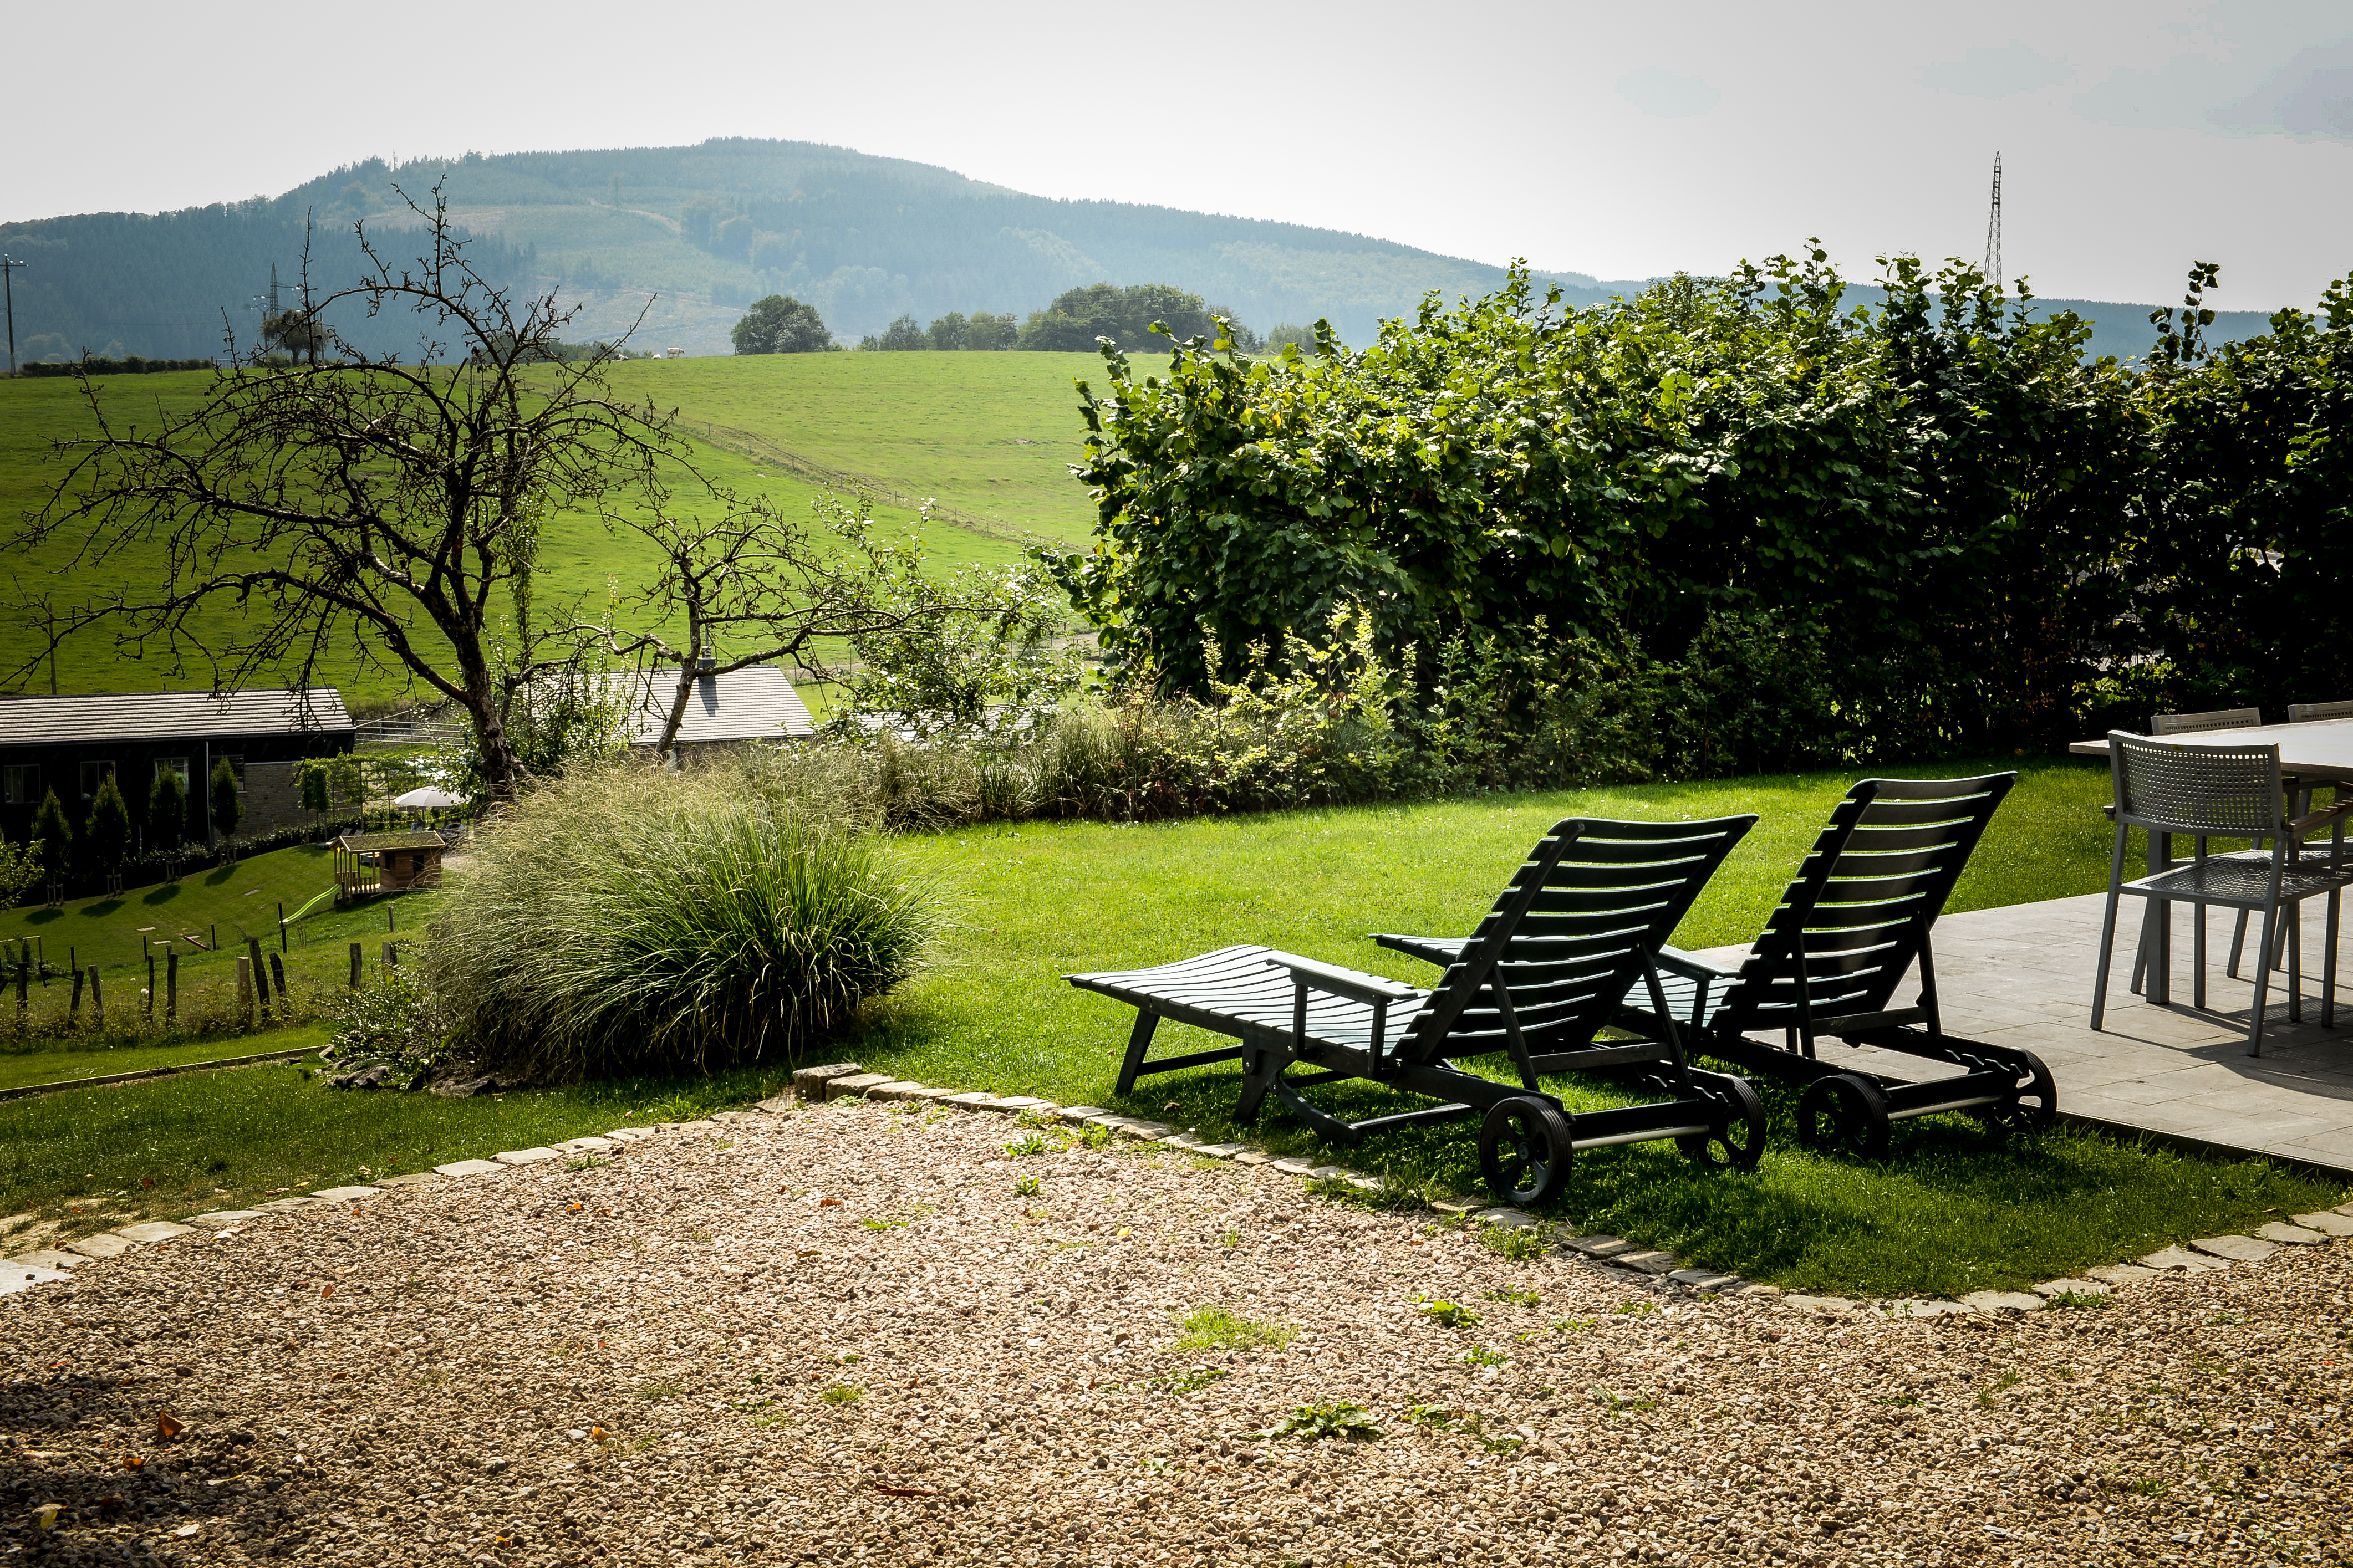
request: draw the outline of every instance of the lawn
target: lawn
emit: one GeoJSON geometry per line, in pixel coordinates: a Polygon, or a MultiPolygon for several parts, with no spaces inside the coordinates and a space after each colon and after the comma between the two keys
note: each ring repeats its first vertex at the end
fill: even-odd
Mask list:
{"type": "Polygon", "coordinates": [[[227,1038],[178,1039],[158,1044],[127,1043],[88,1048],[64,1047],[0,1053],[0,1090],[38,1084],[61,1083],[132,1072],[295,1050],[314,1050],[327,1043],[329,1027],[316,1023],[227,1038]]]}
{"type": "MultiPolygon", "coordinates": [[[[181,997],[185,1007],[209,987],[233,985],[235,960],[257,939],[266,953],[280,952],[292,984],[314,990],[348,984],[348,943],[359,940],[372,965],[383,941],[406,942],[420,934],[439,895],[433,891],[384,896],[341,907],[327,902],[290,926],[280,949],[280,910],[291,917],[332,884],[330,850],[313,846],[296,846],[191,872],[176,882],[131,889],[121,896],[76,900],[59,909],[23,908],[0,913],[0,938],[37,937],[45,961],[57,972],[98,965],[111,1011],[147,985],[143,942],[169,941],[180,954],[181,997]]],[[[54,978],[34,993],[36,1009],[64,1006],[71,986],[54,978]]],[[[162,984],[164,948],[155,948],[158,986],[162,984]]]]}
{"type": "MultiPolygon", "coordinates": [[[[932,969],[826,1053],[936,1083],[1107,1105],[1131,1014],[1060,981],[1065,971],[1145,964],[1233,942],[1255,942],[1417,982],[1430,973],[1364,940],[1369,931],[1467,931],[1528,847],[1557,818],[1580,814],[1667,817],[1755,810],[1763,817],[1676,934],[1685,947],[1740,942],[1754,934],[1848,776],[1812,775],[1233,817],[1143,826],[1083,824],[997,826],[902,841],[899,852],[939,889],[954,918],[932,969]]],[[[1791,1095],[1767,1083],[1775,1143],[1754,1173],[1698,1173],[1665,1145],[1599,1150],[1578,1161],[1563,1216],[1791,1287],[1889,1295],[2019,1286],[2176,1241],[2338,1201],[2337,1189],[2262,1162],[2201,1161],[2070,1129],[2003,1146],[1957,1117],[1899,1123],[1892,1159],[1875,1165],[1808,1153],[1794,1145],[1791,1095]]],[[[343,1180],[589,1131],[660,1113],[657,1101],[682,1093],[697,1107],[751,1098],[774,1084],[780,1068],[691,1082],[511,1093],[490,1102],[331,1093],[285,1069],[263,1068],[47,1098],[41,1115],[0,1106],[0,1199],[55,1212],[111,1194],[144,1193],[147,1212],[185,1212],[275,1186],[343,1180]]],[[[2104,770],[2066,761],[2027,764],[1955,898],[1957,910],[2096,890],[2105,880],[2104,770]]],[[[1479,1191],[1471,1130],[1455,1126],[1382,1136],[1348,1159],[1436,1193],[1479,1191]]],[[[1238,1075],[1229,1064],[1152,1079],[1124,1107],[1215,1134],[1226,1132],[1238,1075]]],[[[1284,1150],[1314,1151],[1315,1142],[1271,1114],[1251,1134],[1284,1150]]],[[[1576,1107],[1609,1103],[1606,1089],[1566,1080],[1554,1086],[1576,1107]]],[[[1163,1048],[1181,1049],[1185,1031],[1164,1026],[1163,1048]]]]}
{"type": "MultiPolygon", "coordinates": [[[[915,521],[915,503],[934,497],[959,512],[991,521],[979,529],[936,521],[925,540],[935,570],[1017,563],[1028,533],[1080,539],[1091,522],[1091,505],[1063,466],[1075,456],[1078,424],[1070,380],[1101,363],[1085,354],[788,355],[634,363],[614,368],[616,391],[675,409],[698,464],[715,482],[746,495],[763,495],[798,516],[828,486],[779,461],[790,456],[853,482],[862,477],[885,496],[873,515],[894,529],[915,521]]],[[[65,468],[54,443],[87,436],[95,426],[70,379],[0,379],[0,528],[42,508],[65,468]]],[[[580,601],[598,615],[610,576],[628,593],[651,575],[651,552],[585,517],[553,519],[543,544],[541,594],[554,602],[580,601]]],[[[58,545],[13,563],[27,592],[56,591],[61,602],[152,589],[133,565],[119,561],[100,569],[69,566],[69,551],[58,545]]],[[[210,381],[209,372],[108,378],[104,401],[117,421],[148,426],[195,408],[210,381]]],[[[100,640],[65,649],[55,672],[61,692],[146,689],[182,679],[154,664],[120,661],[100,640]]],[[[44,645],[29,623],[16,617],[0,626],[0,689],[47,690],[48,668],[9,677],[44,645]]],[[[406,683],[334,651],[323,673],[351,700],[400,696],[406,683]]],[[[234,611],[212,610],[197,624],[211,637],[234,637],[234,611]]]]}

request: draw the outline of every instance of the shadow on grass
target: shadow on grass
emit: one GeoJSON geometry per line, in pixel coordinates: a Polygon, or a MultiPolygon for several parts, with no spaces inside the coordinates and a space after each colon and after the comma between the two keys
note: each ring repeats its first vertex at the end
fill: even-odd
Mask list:
{"type": "MultiPolygon", "coordinates": [[[[1599,1148],[1578,1156],[1563,1197],[1546,1212],[1587,1232],[1607,1232],[1672,1250],[1687,1260],[1792,1288],[1861,1296],[1952,1295],[1980,1289],[2019,1289],[2199,1236],[2248,1228],[2270,1217],[2340,1202],[2339,1190],[2263,1160],[2203,1158],[2082,1128],[2010,1135],[1954,1113],[1897,1122],[1887,1159],[1873,1162],[1803,1149],[1796,1137],[1797,1086],[1754,1078],[1768,1110],[1769,1143],[1757,1169],[1745,1173],[1700,1167],[1666,1142],[1599,1148]]],[[[1476,1120],[1381,1132],[1352,1151],[1327,1144],[1271,1103],[1255,1126],[1239,1126],[1231,1116],[1241,1079],[1237,1065],[1223,1064],[1146,1079],[1114,1107],[1220,1139],[1243,1136],[1280,1152],[1323,1157],[1433,1195],[1490,1197],[1478,1171],[1476,1120]]],[[[1352,1120],[1427,1102],[1358,1081],[1321,1086],[1311,1096],[1335,1113],[1352,1120]]],[[[1573,1111],[1630,1103],[1640,1099],[1599,1080],[1562,1078],[1546,1081],[1573,1111]]],[[[1198,1048],[1210,1037],[1164,1025],[1165,1051],[1198,1048]]],[[[860,1058],[882,1071],[891,1054],[867,1049],[860,1058]]]]}

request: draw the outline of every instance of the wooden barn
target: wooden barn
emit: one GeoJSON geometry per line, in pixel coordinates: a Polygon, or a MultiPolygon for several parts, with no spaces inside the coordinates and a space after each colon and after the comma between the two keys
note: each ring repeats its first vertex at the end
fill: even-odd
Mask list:
{"type": "Polygon", "coordinates": [[[333,870],[341,901],[382,892],[397,892],[438,886],[446,841],[431,830],[391,833],[358,833],[343,835],[335,841],[333,870]]]}

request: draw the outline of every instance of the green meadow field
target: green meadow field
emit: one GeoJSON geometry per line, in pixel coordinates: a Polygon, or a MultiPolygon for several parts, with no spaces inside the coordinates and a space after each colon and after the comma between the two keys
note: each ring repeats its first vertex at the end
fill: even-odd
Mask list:
{"type": "MultiPolygon", "coordinates": [[[[802,511],[828,489],[867,488],[878,497],[874,516],[887,525],[912,525],[923,500],[942,503],[924,543],[936,570],[1016,563],[1030,542],[1082,541],[1092,522],[1092,505],[1066,468],[1077,456],[1081,430],[1073,377],[1102,379],[1102,362],[1092,355],[1004,353],[787,355],[631,362],[613,369],[617,392],[674,411],[699,468],[718,485],[802,511]]],[[[49,680],[37,606],[152,593],[156,583],[128,560],[85,567],[63,541],[6,563],[8,615],[0,616],[0,691],[47,691],[49,680]]],[[[0,379],[0,523],[9,530],[47,503],[71,461],[58,444],[89,437],[96,426],[76,383],[62,378],[0,379]]],[[[586,517],[570,517],[548,530],[542,560],[543,594],[600,612],[611,581],[625,593],[649,574],[650,554],[586,517]]],[[[143,658],[96,637],[60,654],[55,672],[59,691],[133,690],[211,684],[210,672],[194,661],[175,667],[153,648],[143,658]]],[[[117,429],[147,429],[196,407],[211,377],[202,372],[109,378],[100,383],[104,405],[117,429]]],[[[353,701],[396,700],[408,689],[398,673],[370,668],[354,648],[337,656],[324,676],[353,701]]],[[[235,614],[222,610],[204,624],[206,638],[226,645],[236,638],[235,614]]]]}

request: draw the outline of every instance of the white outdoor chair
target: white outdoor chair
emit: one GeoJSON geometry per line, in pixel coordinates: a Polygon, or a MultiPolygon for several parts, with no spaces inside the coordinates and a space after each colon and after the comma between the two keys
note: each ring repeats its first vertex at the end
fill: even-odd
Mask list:
{"type": "MultiPolygon", "coordinates": [[[[2353,812],[2352,801],[2290,821],[2285,815],[2277,745],[2218,747],[2172,744],[2118,731],[2109,735],[2116,834],[2091,1020],[2094,1032],[2102,1027],[2116,916],[2124,893],[2156,900],[2143,931],[2154,941],[2162,930],[2162,906],[2175,900],[2263,912],[2262,951],[2271,952],[2284,910],[2293,915],[2306,899],[2327,896],[2321,1026],[2334,1027],[2336,960],[2342,889],[2353,883],[2353,865],[2346,859],[2343,823],[2353,812]],[[2131,828],[2190,837],[2196,846],[2192,860],[2128,883],[2123,875],[2128,834],[2131,828]],[[2210,837],[2268,841],[2270,851],[2209,857],[2202,847],[2210,837]],[[2334,829],[2326,858],[2306,852],[2302,838],[2323,826],[2334,829]]],[[[2258,963],[2249,1031],[2249,1055],[2260,1056],[2271,964],[2258,963]]],[[[2290,942],[2289,1018],[2301,1021],[2301,943],[2290,942]]],[[[2198,945],[2194,1005],[2204,1006],[2203,940],[2198,945]]]]}

